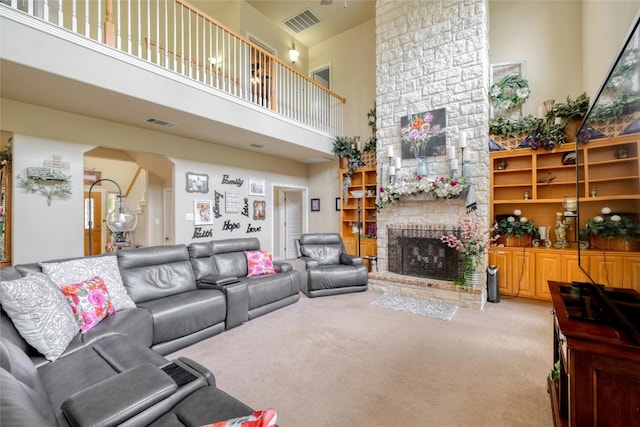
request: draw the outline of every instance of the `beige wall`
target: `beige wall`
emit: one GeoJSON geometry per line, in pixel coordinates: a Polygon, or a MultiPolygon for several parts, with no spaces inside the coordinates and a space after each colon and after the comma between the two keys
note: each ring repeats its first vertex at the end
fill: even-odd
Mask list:
{"type": "Polygon", "coordinates": [[[490,1],[490,59],[492,64],[504,62],[525,61],[525,76],[529,81],[531,96],[523,106],[524,114],[537,115],[537,108],[544,100],[553,99],[562,103],[569,95],[572,99],[585,92],[593,99],[622,44],[624,38],[640,6],[640,1],[636,0],[557,1],[490,1]]]}
{"type": "Polygon", "coordinates": [[[577,1],[490,1],[490,60],[492,64],[517,61],[524,61],[525,65],[524,77],[528,79],[531,95],[523,106],[524,114],[537,115],[538,108],[545,100],[554,99],[558,102],[564,101],[568,95],[574,98],[584,92],[581,69],[582,61],[581,4],[577,1]]]}
{"type": "MultiPolygon", "coordinates": [[[[367,140],[371,133],[368,123],[367,112],[374,106],[375,98],[376,59],[375,52],[375,20],[371,20],[352,29],[309,48],[310,61],[309,66],[310,71],[330,63],[331,69],[331,89],[348,100],[344,106],[344,136],[360,136],[363,142],[367,140]]],[[[340,212],[335,212],[335,198],[341,196],[339,183],[338,160],[310,166],[310,198],[321,198],[321,212],[310,214],[309,229],[314,232],[340,232],[339,224],[340,212]]]]}
{"type": "MultiPolygon", "coordinates": [[[[68,200],[54,200],[50,206],[46,206],[46,198],[37,194],[29,194],[14,185],[13,200],[14,223],[12,244],[14,264],[82,255],[83,242],[82,215],[84,154],[97,146],[167,155],[176,164],[174,176],[175,222],[175,243],[191,243],[194,228],[193,221],[186,220],[186,214],[193,211],[193,200],[212,200],[213,194],[186,193],[185,188],[185,172],[204,173],[210,175],[212,188],[217,186],[223,173],[248,178],[265,178],[267,187],[267,217],[260,233],[246,235],[246,227],[251,220],[237,216],[241,220],[242,234],[237,230],[230,233],[220,233],[220,222],[214,222],[214,238],[243,237],[258,237],[264,249],[273,249],[273,217],[268,210],[273,208],[271,189],[274,182],[299,188],[309,186],[308,166],[294,161],[173,136],[22,103],[2,98],[0,105],[3,129],[14,133],[14,174],[23,174],[27,166],[41,166],[45,158],[58,153],[71,164],[73,194],[68,200]]],[[[103,177],[108,177],[108,171],[103,171],[103,177]]]]}

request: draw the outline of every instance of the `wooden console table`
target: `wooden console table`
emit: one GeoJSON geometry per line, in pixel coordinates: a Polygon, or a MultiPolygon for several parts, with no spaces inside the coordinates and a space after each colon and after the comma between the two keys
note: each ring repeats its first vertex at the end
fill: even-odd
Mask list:
{"type": "MultiPolygon", "coordinates": [[[[601,322],[597,320],[582,320],[575,317],[576,310],[579,311],[579,304],[570,298],[576,291],[572,284],[550,281],[549,286],[553,303],[554,317],[554,364],[559,361],[560,369],[559,380],[549,381],[552,408],[555,426],[565,426],[586,427],[593,426],[604,427],[611,426],[640,427],[640,346],[626,330],[609,322],[601,322]]],[[[615,295],[616,305],[623,308],[627,318],[640,329],[640,293],[633,290],[618,288],[607,288],[607,294],[615,295]]]]}

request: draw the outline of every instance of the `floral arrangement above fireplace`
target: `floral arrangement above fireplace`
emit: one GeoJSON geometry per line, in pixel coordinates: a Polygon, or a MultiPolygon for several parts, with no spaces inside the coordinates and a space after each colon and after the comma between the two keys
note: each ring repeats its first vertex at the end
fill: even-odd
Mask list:
{"type": "Polygon", "coordinates": [[[434,199],[449,199],[461,197],[461,195],[467,186],[468,181],[466,177],[443,177],[429,178],[419,175],[413,175],[398,182],[385,186],[380,187],[380,199],[381,207],[390,207],[396,204],[401,197],[411,196],[415,197],[421,194],[425,194],[430,196],[434,199]]]}

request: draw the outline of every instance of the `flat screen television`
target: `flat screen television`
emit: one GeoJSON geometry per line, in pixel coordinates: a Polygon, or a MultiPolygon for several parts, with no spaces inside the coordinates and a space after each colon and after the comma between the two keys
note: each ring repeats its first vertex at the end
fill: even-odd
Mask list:
{"type": "Polygon", "coordinates": [[[640,251],[640,148],[640,12],[635,18],[616,57],[583,120],[576,136],[576,149],[577,193],[578,205],[576,221],[579,225],[578,266],[590,281],[609,287],[638,287],[639,283],[631,283],[640,280],[640,260],[637,265],[614,254],[618,251],[640,251]]]}

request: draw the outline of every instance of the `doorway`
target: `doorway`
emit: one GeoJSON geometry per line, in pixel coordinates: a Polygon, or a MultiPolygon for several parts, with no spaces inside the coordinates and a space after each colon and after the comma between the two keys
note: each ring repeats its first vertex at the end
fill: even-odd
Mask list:
{"type": "Polygon", "coordinates": [[[88,256],[90,253],[94,255],[101,254],[102,250],[102,197],[103,193],[99,191],[95,192],[92,192],[90,200],[88,192],[84,192],[84,255],[88,256]],[[89,249],[90,247],[89,240],[91,240],[91,252],[89,249]],[[88,238],[91,232],[91,239],[88,238]]]}
{"type": "Polygon", "coordinates": [[[304,217],[303,201],[306,189],[301,188],[281,187],[274,188],[276,189],[279,208],[278,209],[277,232],[278,246],[279,250],[277,251],[279,259],[293,259],[297,258],[297,252],[295,242],[306,228],[304,217]]]}
{"type": "Polygon", "coordinates": [[[310,73],[313,80],[327,89],[331,89],[330,79],[331,73],[331,68],[330,64],[326,64],[319,67],[311,71],[310,73]]]}

